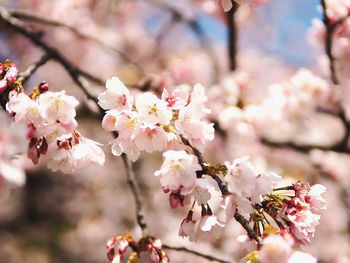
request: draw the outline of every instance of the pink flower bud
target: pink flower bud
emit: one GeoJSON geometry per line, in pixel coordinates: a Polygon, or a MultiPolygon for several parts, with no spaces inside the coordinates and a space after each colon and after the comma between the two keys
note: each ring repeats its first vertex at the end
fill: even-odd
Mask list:
{"type": "Polygon", "coordinates": [[[29,159],[30,158],[34,164],[38,164],[40,155],[40,153],[37,148],[37,139],[35,138],[33,138],[29,144],[27,155],[29,159]]]}
{"type": "Polygon", "coordinates": [[[107,256],[109,260],[114,262],[115,251],[114,250],[116,241],[116,237],[114,237],[108,240],[106,245],[107,247],[107,256]]]}
{"type": "Polygon", "coordinates": [[[177,194],[171,193],[169,197],[169,202],[172,209],[176,209],[180,203],[180,201],[176,195],[177,194]]]}
{"type": "Polygon", "coordinates": [[[151,254],[150,255],[150,259],[151,263],[159,263],[159,257],[157,252],[156,249],[152,248],[151,254]]]}
{"type": "Polygon", "coordinates": [[[30,141],[32,138],[35,138],[35,128],[33,124],[33,122],[32,122],[28,125],[28,130],[27,137],[30,141]]]}
{"type": "Polygon", "coordinates": [[[8,81],[16,81],[18,73],[18,70],[15,64],[12,63],[8,68],[5,77],[8,81]]]}
{"type": "Polygon", "coordinates": [[[40,93],[44,93],[44,92],[48,91],[49,87],[49,85],[45,82],[44,81],[40,83],[38,88],[39,88],[40,93]]]}
{"type": "Polygon", "coordinates": [[[48,145],[47,141],[45,137],[42,137],[40,140],[40,144],[39,148],[40,154],[46,154],[48,149],[48,145]]]}
{"type": "Polygon", "coordinates": [[[162,186],[162,190],[163,188],[164,193],[168,193],[169,192],[169,188],[166,186],[162,186]]]}

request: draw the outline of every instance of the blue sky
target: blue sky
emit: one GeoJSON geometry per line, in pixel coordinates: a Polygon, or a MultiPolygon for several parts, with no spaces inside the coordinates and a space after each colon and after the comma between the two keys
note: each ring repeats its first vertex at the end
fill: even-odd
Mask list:
{"type": "MultiPolygon", "coordinates": [[[[306,34],[308,29],[311,25],[311,20],[316,17],[320,18],[321,14],[317,10],[317,6],[321,2],[318,0],[270,0],[268,4],[259,8],[255,18],[249,25],[241,29],[239,33],[240,43],[241,48],[253,48],[258,47],[268,54],[277,56],[287,63],[296,66],[307,66],[314,63],[315,53],[306,41],[306,34]]],[[[226,41],[227,32],[225,27],[219,22],[203,15],[201,18],[201,24],[212,38],[217,40],[226,41]]]]}

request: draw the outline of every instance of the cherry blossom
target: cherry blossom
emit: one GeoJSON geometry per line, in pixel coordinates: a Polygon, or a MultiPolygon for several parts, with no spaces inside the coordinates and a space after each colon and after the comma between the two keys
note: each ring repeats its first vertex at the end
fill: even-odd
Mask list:
{"type": "Polygon", "coordinates": [[[70,123],[75,117],[76,113],[75,109],[79,103],[73,96],[69,96],[65,94],[65,91],[56,92],[52,92],[48,91],[39,96],[39,103],[41,107],[41,113],[44,119],[49,122],[53,123],[57,121],[66,124],[70,123]]]}
{"type": "Polygon", "coordinates": [[[233,160],[235,161],[231,164],[228,162],[225,163],[228,169],[225,178],[226,183],[227,181],[229,191],[233,193],[240,195],[250,196],[255,186],[256,179],[258,174],[255,168],[251,163],[248,156],[242,157],[244,158],[233,160]]]}
{"type": "Polygon", "coordinates": [[[40,124],[40,123],[43,119],[41,115],[41,108],[38,102],[38,101],[30,99],[28,96],[23,93],[17,93],[16,91],[12,91],[9,97],[8,108],[11,111],[16,113],[14,119],[16,123],[21,122],[28,124],[32,122],[36,126],[40,124]]]}
{"type": "Polygon", "coordinates": [[[130,96],[129,91],[121,81],[116,77],[111,77],[113,78],[107,80],[106,83],[106,89],[108,89],[101,94],[100,94],[98,98],[99,102],[98,102],[101,107],[106,110],[111,109],[115,110],[119,112],[123,110],[131,110],[132,106],[133,100],[132,96],[130,96]]]}
{"type": "Polygon", "coordinates": [[[170,191],[177,190],[181,187],[181,193],[187,194],[191,193],[195,185],[196,181],[196,171],[201,170],[201,166],[198,164],[198,160],[195,155],[189,154],[184,151],[177,151],[171,150],[163,153],[164,160],[160,170],[155,172],[155,176],[160,176],[161,185],[168,188],[170,191]]]}
{"type": "Polygon", "coordinates": [[[225,222],[227,223],[234,217],[234,213],[235,213],[237,209],[239,212],[244,214],[248,219],[250,214],[254,212],[251,202],[246,198],[236,194],[237,193],[233,193],[224,197],[224,198],[221,205],[225,212],[225,218],[226,216],[225,222]]]}
{"type": "Polygon", "coordinates": [[[142,121],[146,123],[154,125],[158,123],[165,125],[169,124],[172,117],[172,113],[170,109],[168,109],[166,102],[161,100],[156,96],[150,92],[146,92],[137,96],[135,103],[136,108],[140,115],[142,121]]]}
{"type": "Polygon", "coordinates": [[[162,100],[167,102],[169,107],[176,110],[180,108],[186,106],[187,102],[188,103],[190,87],[189,85],[182,84],[184,85],[177,86],[170,94],[166,88],[163,91],[162,96],[162,100]]]}
{"type": "Polygon", "coordinates": [[[221,237],[224,232],[224,224],[218,220],[217,216],[213,215],[205,215],[201,217],[201,218],[196,224],[196,240],[206,240],[209,238],[213,238],[217,239],[221,237]]]}
{"type": "Polygon", "coordinates": [[[136,135],[135,139],[135,143],[140,150],[144,150],[150,153],[154,151],[162,151],[166,148],[168,140],[166,133],[162,127],[150,125],[145,125],[140,128],[140,132],[136,135]]]}

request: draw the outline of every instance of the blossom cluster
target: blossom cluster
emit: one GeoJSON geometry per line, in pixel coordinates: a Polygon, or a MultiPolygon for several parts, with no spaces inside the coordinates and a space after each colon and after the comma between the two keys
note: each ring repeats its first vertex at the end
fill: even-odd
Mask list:
{"type": "Polygon", "coordinates": [[[293,190],[294,194],[277,193],[275,188],[281,177],[271,172],[263,173],[258,172],[247,157],[234,160],[233,163],[226,162],[224,166],[205,168],[208,175],[197,175],[203,168],[199,165],[197,157],[184,151],[169,151],[164,153],[164,161],[160,170],[155,172],[155,176],[160,176],[162,187],[165,193],[171,191],[169,199],[172,208],[192,202],[192,206],[186,218],[182,221],[179,232],[180,237],[189,237],[190,241],[205,240],[209,237],[217,238],[221,236],[227,223],[233,219],[237,210],[255,225],[253,229],[258,235],[262,235],[262,227],[273,224],[268,221],[266,215],[274,221],[284,231],[288,231],[297,243],[304,244],[309,242],[315,231],[315,226],[319,224],[321,210],[325,209],[325,201],[321,196],[325,191],[325,187],[318,185],[311,186],[299,182],[279,190],[293,190]],[[221,207],[225,215],[225,220],[220,219],[212,211],[209,203],[214,192],[220,191],[212,176],[217,173],[224,175],[224,181],[227,186],[227,193],[223,193],[221,207]],[[194,207],[196,203],[201,210],[201,215],[199,219],[194,219],[194,207]]]}
{"type": "Polygon", "coordinates": [[[300,69],[291,77],[290,81],[270,86],[269,91],[269,97],[264,101],[262,106],[270,117],[272,119],[276,120],[297,119],[313,112],[319,107],[329,104],[332,99],[332,94],[330,86],[327,81],[319,77],[309,70],[304,68],[300,69]]]}
{"type": "Polygon", "coordinates": [[[109,131],[118,132],[118,137],[112,142],[112,153],[118,157],[124,152],[131,161],[136,161],[139,157],[142,150],[150,153],[154,151],[164,151],[172,149],[186,148],[182,143],[181,136],[189,141],[191,145],[201,150],[205,148],[207,142],[214,139],[214,131],[213,124],[209,123],[205,120],[205,116],[210,111],[203,105],[207,98],[204,93],[204,88],[198,84],[194,86],[191,93],[189,85],[181,85],[173,88],[172,90],[164,89],[161,98],[150,92],[137,94],[135,98],[125,86],[116,76],[106,81],[106,89],[98,98],[100,106],[107,111],[102,121],[102,125],[105,130],[109,131]]]}
{"type": "Polygon", "coordinates": [[[295,243],[291,235],[286,232],[277,233],[275,229],[269,227],[266,232],[266,237],[263,239],[261,248],[258,250],[254,250],[245,257],[241,262],[254,263],[252,262],[267,263],[295,263],[300,262],[311,263],[315,263],[317,262],[316,258],[308,254],[294,249],[295,243]]]}
{"type": "MultiPolygon", "coordinates": [[[[60,170],[65,173],[72,173],[78,169],[85,167],[92,162],[103,165],[105,158],[99,143],[95,142],[84,137],[76,129],[78,125],[75,119],[76,113],[76,108],[79,102],[72,96],[66,95],[65,91],[55,92],[48,91],[49,85],[43,82],[29,95],[25,94],[24,90],[20,84],[9,92],[9,100],[6,106],[8,114],[12,116],[15,123],[24,123],[28,128],[27,136],[29,143],[28,152],[28,156],[34,164],[38,164],[39,160],[42,155],[49,156],[48,167],[54,171],[60,170]]],[[[17,74],[12,75],[12,77],[17,79],[17,74]]],[[[18,70],[13,69],[12,72],[18,72],[18,70]]],[[[11,67],[15,67],[13,63],[11,67]]],[[[7,74],[11,71],[7,71],[7,74]]]]}
{"type": "Polygon", "coordinates": [[[166,263],[170,261],[162,249],[162,245],[161,240],[150,236],[144,236],[136,243],[131,234],[127,233],[126,235],[122,234],[117,235],[107,241],[107,255],[108,259],[114,263],[121,263],[125,255],[128,248],[132,249],[132,253],[128,256],[128,262],[137,262],[139,258],[152,263],[157,263],[162,262],[166,263]]]}

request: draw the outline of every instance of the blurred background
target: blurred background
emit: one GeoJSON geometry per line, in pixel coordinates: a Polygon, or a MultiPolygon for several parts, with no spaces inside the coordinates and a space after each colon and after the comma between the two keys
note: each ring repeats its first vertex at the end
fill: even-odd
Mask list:
{"type": "MultiPolygon", "coordinates": [[[[319,262],[350,262],[349,229],[349,170],[350,162],[348,154],[321,150],[317,148],[331,146],[342,138],[345,129],[339,119],[298,105],[293,113],[283,115],[283,120],[260,118],[261,107],[278,104],[271,93],[272,84],[289,82],[300,68],[306,67],[322,78],[327,88],[331,86],[328,68],[323,48],[310,45],[310,30],[312,18],[321,18],[319,1],[313,0],[260,0],[240,7],[235,14],[238,38],[237,43],[237,70],[232,74],[229,69],[227,17],[216,0],[180,0],[174,1],[142,0],[0,0],[0,4],[10,10],[32,29],[42,32],[42,39],[59,50],[72,64],[104,80],[116,75],[130,87],[144,87],[148,83],[155,92],[159,92],[159,81],[170,82],[174,85],[202,83],[207,89],[213,122],[218,118],[216,138],[203,155],[213,164],[248,155],[259,169],[276,171],[283,176],[283,185],[299,179],[326,185],[328,207],[310,245],[301,248],[319,258],[319,262]],[[306,152],[261,143],[262,136],[280,143],[294,142],[301,145],[318,145],[313,150],[306,152]],[[222,114],[228,108],[244,104],[240,117],[222,114]],[[40,18],[58,21],[69,26],[55,25],[28,17],[28,13],[40,18]]],[[[22,157],[21,163],[26,169],[26,185],[17,187],[2,182],[0,190],[0,262],[44,263],[77,262],[84,263],[107,262],[105,243],[112,235],[129,232],[140,237],[140,231],[135,223],[134,201],[127,183],[121,159],[112,155],[108,143],[113,137],[102,129],[95,105],[88,101],[61,65],[50,59],[25,84],[25,89],[30,90],[45,80],[53,91],[66,90],[67,94],[76,96],[80,102],[77,114],[79,129],[84,136],[104,144],[106,163],[104,167],[91,166],[72,175],[53,173],[47,169],[43,159],[36,167],[22,157]]],[[[188,210],[182,208],[172,210],[157,178],[152,175],[161,165],[161,153],[145,154],[134,165],[146,211],[145,216],[151,233],[168,245],[185,246],[235,262],[246,254],[236,238],[245,232],[233,221],[221,239],[195,244],[177,236],[179,227],[188,210]]],[[[29,41],[0,22],[0,61],[11,60],[23,71],[32,63],[39,60],[44,52],[29,41]]],[[[205,260],[182,252],[167,251],[172,262],[205,262],[205,260]]],[[[105,86],[90,81],[92,92],[97,95],[105,86]]],[[[336,104],[326,102],[321,108],[334,109],[336,104]]],[[[270,106],[270,113],[278,113],[281,109],[270,106]]],[[[219,201],[212,207],[218,207],[219,201]]]]}

